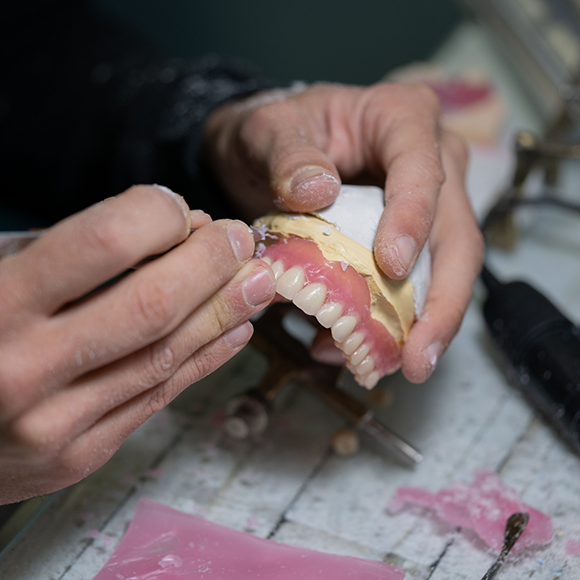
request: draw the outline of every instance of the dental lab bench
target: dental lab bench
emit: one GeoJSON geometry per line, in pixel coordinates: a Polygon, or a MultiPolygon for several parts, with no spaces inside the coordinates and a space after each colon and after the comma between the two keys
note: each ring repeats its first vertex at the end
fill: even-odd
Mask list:
{"type": "MultiPolygon", "coordinates": [[[[259,384],[268,368],[266,357],[251,345],[226,365],[191,388],[131,435],[106,465],[76,485],[20,508],[31,512],[25,526],[1,529],[0,579],[90,580],[100,571],[124,535],[139,499],[144,497],[227,526],[290,545],[387,562],[405,569],[408,580],[480,579],[496,556],[480,548],[459,530],[416,508],[391,514],[386,507],[400,486],[421,487],[434,492],[460,481],[471,481],[476,470],[492,470],[528,504],[552,517],[554,536],[550,545],[509,558],[497,577],[504,579],[580,579],[580,556],[567,553],[569,541],[580,541],[580,458],[508,380],[504,361],[489,336],[481,310],[486,291],[479,281],[460,331],[430,379],[422,385],[409,384],[399,372],[380,381],[374,391],[366,392],[345,373],[342,386],[347,395],[371,409],[376,420],[421,452],[422,460],[413,467],[385,454],[361,436],[359,450],[349,454],[336,453],[337,436],[350,426],[347,419],[314,391],[291,381],[278,389],[266,429],[254,436],[232,438],[226,431],[228,407],[236,396],[259,384]]],[[[507,104],[505,135],[499,147],[475,147],[468,177],[468,187],[478,218],[485,213],[501,189],[508,187],[514,168],[513,144],[516,132],[524,129],[535,135],[543,132],[539,115],[490,32],[475,23],[462,24],[433,58],[450,74],[472,66],[485,69],[507,104]]],[[[525,279],[544,294],[573,321],[580,322],[580,225],[573,213],[552,209],[521,208],[514,214],[518,232],[514,250],[488,249],[487,265],[502,282],[525,279]]],[[[580,170],[572,161],[562,169],[563,189],[579,179],[580,170]]]]}

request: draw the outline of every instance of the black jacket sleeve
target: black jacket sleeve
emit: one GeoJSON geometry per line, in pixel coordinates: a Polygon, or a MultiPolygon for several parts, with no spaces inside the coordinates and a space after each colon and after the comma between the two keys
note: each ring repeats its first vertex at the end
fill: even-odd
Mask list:
{"type": "Polygon", "coordinates": [[[232,216],[232,210],[200,163],[200,147],[204,121],[214,108],[228,99],[240,97],[271,86],[247,64],[214,56],[194,61],[160,59],[137,38],[98,17],[80,0],[19,0],[0,7],[0,157],[0,205],[28,210],[50,223],[137,183],[161,183],[184,195],[191,207],[202,208],[215,217],[232,216]]]}

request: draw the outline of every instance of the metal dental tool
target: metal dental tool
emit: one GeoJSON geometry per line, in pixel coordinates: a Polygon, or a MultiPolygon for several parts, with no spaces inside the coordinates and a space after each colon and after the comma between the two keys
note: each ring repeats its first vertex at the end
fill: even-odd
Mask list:
{"type": "Polygon", "coordinates": [[[509,553],[527,526],[529,519],[529,514],[525,512],[511,514],[506,523],[503,546],[497,559],[482,578],[482,580],[491,580],[495,578],[500,569],[503,565],[509,553]]]}
{"type": "Polygon", "coordinates": [[[348,420],[359,433],[367,436],[371,443],[382,452],[408,466],[414,466],[422,460],[421,453],[374,418],[372,411],[359,401],[337,387],[343,368],[314,362],[305,346],[298,340],[286,332],[282,324],[282,319],[293,307],[289,304],[278,303],[270,307],[261,318],[254,322],[255,333],[251,343],[269,359],[270,365],[268,370],[257,387],[232,400],[228,408],[229,414],[225,427],[230,436],[242,439],[263,432],[268,424],[268,419],[271,403],[280,387],[292,378],[297,379],[321,398],[332,408],[348,420]]]}

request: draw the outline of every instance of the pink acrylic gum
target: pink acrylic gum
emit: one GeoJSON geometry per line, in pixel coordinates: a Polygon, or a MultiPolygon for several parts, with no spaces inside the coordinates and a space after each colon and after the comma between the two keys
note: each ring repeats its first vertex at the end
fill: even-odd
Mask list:
{"type": "Polygon", "coordinates": [[[141,499],[126,534],[110,559],[94,580],[180,580],[186,579],[227,580],[362,580],[402,580],[405,575],[404,571],[381,562],[328,554],[289,546],[234,530],[173,509],[147,499],[141,499]]]}

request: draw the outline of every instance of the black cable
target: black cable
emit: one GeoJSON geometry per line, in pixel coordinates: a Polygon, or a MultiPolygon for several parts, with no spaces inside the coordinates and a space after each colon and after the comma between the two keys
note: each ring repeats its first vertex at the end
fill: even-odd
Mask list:
{"type": "MultiPolygon", "coordinates": [[[[480,227],[484,235],[488,227],[496,220],[500,217],[519,207],[528,206],[534,207],[547,206],[551,206],[580,214],[580,204],[547,195],[535,198],[524,198],[516,197],[509,194],[514,190],[510,190],[493,206],[484,218],[480,227]]],[[[499,288],[501,283],[491,272],[488,267],[484,262],[480,275],[481,279],[488,291],[499,288]]],[[[547,188],[543,191],[547,193],[553,193],[552,189],[547,188]]]]}
{"type": "MultiPolygon", "coordinates": [[[[481,228],[483,232],[499,217],[521,206],[553,206],[562,209],[568,210],[576,213],[580,213],[580,204],[545,195],[537,198],[523,198],[515,197],[507,192],[488,213],[485,217],[482,223],[481,228]]],[[[547,189],[546,192],[549,193],[552,191],[547,189]]]]}

